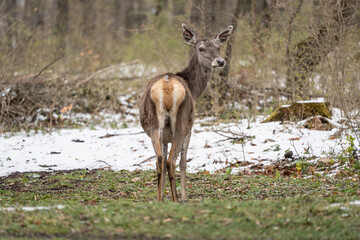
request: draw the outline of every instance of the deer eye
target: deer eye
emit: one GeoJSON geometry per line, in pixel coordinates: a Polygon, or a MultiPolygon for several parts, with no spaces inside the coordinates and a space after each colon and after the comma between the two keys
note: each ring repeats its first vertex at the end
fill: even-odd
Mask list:
{"type": "Polygon", "coordinates": [[[200,47],[199,50],[200,52],[204,52],[204,48],[200,47]]]}

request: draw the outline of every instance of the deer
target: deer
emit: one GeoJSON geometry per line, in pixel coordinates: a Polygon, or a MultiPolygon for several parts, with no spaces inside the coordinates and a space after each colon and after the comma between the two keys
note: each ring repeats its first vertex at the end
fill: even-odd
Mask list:
{"type": "Polygon", "coordinates": [[[195,100],[204,92],[211,77],[213,68],[223,67],[226,63],[224,59],[219,56],[220,45],[224,44],[232,33],[233,26],[231,25],[221,31],[210,39],[198,39],[198,34],[185,24],[182,24],[182,34],[185,41],[194,48],[194,52],[190,59],[188,66],[178,73],[168,73],[159,75],[152,78],[148,83],[141,97],[139,104],[139,111],[140,123],[145,133],[149,136],[156,155],[157,189],[157,202],[164,201],[164,186],[166,170],[168,173],[173,202],[179,202],[177,193],[175,176],[176,160],[181,152],[179,168],[180,168],[181,196],[180,200],[185,202],[187,199],[185,182],[187,165],[186,158],[195,116],[195,100]],[[168,156],[168,144],[171,143],[171,148],[168,156]]]}

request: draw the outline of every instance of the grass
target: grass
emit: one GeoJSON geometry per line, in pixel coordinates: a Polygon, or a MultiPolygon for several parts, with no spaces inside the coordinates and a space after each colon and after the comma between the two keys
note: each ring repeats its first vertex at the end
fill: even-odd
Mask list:
{"type": "Polygon", "coordinates": [[[256,238],[301,239],[318,238],[341,239],[355,239],[359,237],[360,207],[352,207],[347,210],[342,210],[338,207],[329,207],[329,200],[309,198],[301,198],[287,199],[283,201],[220,201],[208,200],[197,203],[179,204],[168,202],[162,204],[146,203],[115,202],[93,206],[75,205],[68,206],[64,209],[27,212],[20,211],[12,212],[6,212],[1,220],[2,230],[7,236],[32,237],[48,237],[53,236],[75,238],[97,238],[104,239],[118,237],[126,238],[155,239],[171,238],[178,239],[237,239],[241,238],[252,239],[256,238]]]}
{"type": "Polygon", "coordinates": [[[103,170],[76,170],[74,171],[45,172],[16,174],[0,179],[0,206],[5,207],[15,206],[15,211],[0,211],[0,235],[6,239],[17,238],[54,238],[107,239],[111,238],[124,239],[253,239],[306,239],[310,238],[343,239],[356,239],[360,237],[360,206],[350,205],[347,202],[360,198],[359,181],[341,179],[314,177],[306,179],[302,178],[271,177],[259,175],[226,175],[202,173],[188,174],[187,185],[189,202],[180,204],[172,203],[169,199],[169,187],[165,186],[167,198],[164,203],[156,203],[156,175],[154,171],[125,171],[115,172],[103,170]],[[28,212],[21,210],[18,206],[53,206],[58,204],[66,205],[64,209],[53,208],[28,212]],[[343,202],[344,206],[330,207],[330,203],[343,202]]]}

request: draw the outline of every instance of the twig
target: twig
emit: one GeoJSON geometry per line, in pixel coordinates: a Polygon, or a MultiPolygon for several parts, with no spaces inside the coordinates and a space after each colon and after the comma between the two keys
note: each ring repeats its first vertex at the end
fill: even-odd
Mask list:
{"type": "Polygon", "coordinates": [[[133,166],[139,166],[144,163],[151,160],[152,159],[156,157],[156,155],[152,156],[146,159],[139,163],[134,164],[133,166]]]}
{"type": "Polygon", "coordinates": [[[102,160],[98,160],[94,162],[96,162],[105,163],[103,164],[109,165],[107,166],[111,168],[111,165],[106,162],[102,160]]]}
{"type": "Polygon", "coordinates": [[[56,58],[48,64],[35,75],[31,80],[32,81],[34,80],[41,75],[44,70],[45,72],[45,70],[56,62],[65,57],[63,56],[59,56],[61,57],[56,58]]]}
{"type": "Polygon", "coordinates": [[[294,149],[298,156],[299,158],[300,156],[295,146],[294,141],[295,140],[290,140],[290,143],[291,145],[294,149]]]}

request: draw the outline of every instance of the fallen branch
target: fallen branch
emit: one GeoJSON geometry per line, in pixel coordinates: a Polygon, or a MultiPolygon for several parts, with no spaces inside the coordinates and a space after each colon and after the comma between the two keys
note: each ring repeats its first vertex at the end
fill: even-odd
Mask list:
{"type": "Polygon", "coordinates": [[[131,133],[125,134],[107,134],[103,136],[99,137],[100,139],[113,137],[115,136],[119,136],[132,135],[136,135],[146,133],[142,131],[142,132],[131,133]]]}
{"type": "Polygon", "coordinates": [[[246,134],[235,133],[230,130],[226,131],[227,132],[220,130],[214,130],[213,132],[219,135],[228,138],[225,140],[230,140],[228,139],[235,140],[241,140],[250,139],[253,137],[249,136],[245,135],[246,134]],[[231,136],[229,136],[223,133],[229,133],[233,135],[231,136]]]}
{"type": "Polygon", "coordinates": [[[76,86],[77,87],[81,86],[80,85],[85,83],[91,80],[95,77],[105,72],[113,69],[127,66],[136,64],[140,62],[139,60],[135,60],[133,61],[128,63],[124,63],[117,65],[112,65],[105,68],[99,70],[93,73],[85,79],[84,80],[77,83],[76,86]]]}

